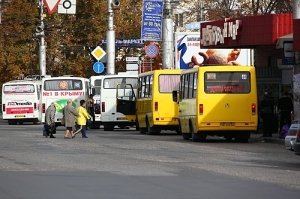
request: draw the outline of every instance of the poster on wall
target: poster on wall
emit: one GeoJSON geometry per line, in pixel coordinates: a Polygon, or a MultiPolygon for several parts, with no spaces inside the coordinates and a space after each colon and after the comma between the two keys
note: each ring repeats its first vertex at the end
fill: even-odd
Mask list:
{"type": "Polygon", "coordinates": [[[294,109],[294,120],[296,120],[300,121],[300,111],[299,113],[300,109],[300,73],[296,73],[298,74],[294,74],[293,79],[293,93],[294,109]]]}
{"type": "Polygon", "coordinates": [[[192,68],[196,65],[245,65],[253,65],[253,63],[250,49],[236,49],[238,48],[232,49],[200,49],[200,32],[175,32],[175,48],[176,68],[181,69],[185,69],[192,68]]]}

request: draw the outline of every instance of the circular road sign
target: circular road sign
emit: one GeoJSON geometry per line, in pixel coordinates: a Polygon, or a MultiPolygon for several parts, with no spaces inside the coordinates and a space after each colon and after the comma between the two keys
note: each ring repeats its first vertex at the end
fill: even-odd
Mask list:
{"type": "Polygon", "coordinates": [[[73,4],[69,1],[71,0],[65,0],[63,3],[63,7],[66,9],[70,9],[72,5],[73,4]]]}
{"type": "Polygon", "coordinates": [[[159,53],[159,49],[157,45],[153,43],[150,43],[152,44],[147,45],[145,49],[145,52],[147,56],[151,58],[155,58],[159,53]]]}
{"type": "Polygon", "coordinates": [[[95,62],[93,66],[93,69],[95,73],[103,73],[104,71],[104,64],[101,62],[95,62]]]}

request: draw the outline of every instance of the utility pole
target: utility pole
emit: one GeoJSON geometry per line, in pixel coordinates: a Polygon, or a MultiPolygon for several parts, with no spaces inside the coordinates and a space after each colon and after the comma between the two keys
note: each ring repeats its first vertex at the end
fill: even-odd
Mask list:
{"type": "Polygon", "coordinates": [[[36,31],[35,36],[39,37],[40,38],[39,45],[39,58],[40,74],[41,76],[45,76],[46,74],[46,49],[45,42],[44,23],[43,18],[44,20],[43,8],[44,10],[44,4],[43,0],[39,0],[39,10],[40,24],[36,27],[36,31]]]}
{"type": "Polygon", "coordinates": [[[171,0],[165,0],[163,14],[163,56],[162,65],[164,69],[174,69],[174,33],[172,16],[171,11],[171,0]]]}
{"type": "Polygon", "coordinates": [[[106,52],[107,54],[107,74],[111,75],[114,74],[115,74],[115,40],[114,21],[114,9],[115,9],[120,6],[120,1],[118,0],[107,0],[108,8],[108,28],[106,36],[107,42],[106,52]]]}

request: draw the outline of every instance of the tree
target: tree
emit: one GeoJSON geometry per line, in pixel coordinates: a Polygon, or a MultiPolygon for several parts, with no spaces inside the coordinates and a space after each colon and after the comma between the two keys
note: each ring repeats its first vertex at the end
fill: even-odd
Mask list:
{"type": "Polygon", "coordinates": [[[231,18],[249,15],[268,14],[275,13],[292,12],[292,0],[205,0],[205,8],[206,12],[207,20],[211,20],[222,19],[230,17],[231,18]]]}
{"type": "Polygon", "coordinates": [[[1,7],[5,14],[3,14],[2,23],[0,26],[0,45],[2,46],[0,49],[0,79],[1,83],[17,77],[21,73],[30,73],[30,71],[34,71],[38,70],[35,66],[35,60],[32,60],[32,49],[36,49],[36,47],[33,43],[32,37],[32,33],[35,28],[36,20],[35,16],[36,12],[34,12],[36,5],[36,0],[19,0],[18,3],[9,3],[1,7]]]}
{"type": "MultiPolygon", "coordinates": [[[[76,15],[70,15],[54,13],[50,15],[45,11],[46,17],[44,18],[45,26],[46,56],[46,62],[47,74],[55,76],[66,74],[88,77],[93,74],[92,65],[94,61],[89,52],[98,45],[100,45],[102,40],[106,38],[107,24],[107,0],[77,0],[76,5],[76,15]]],[[[1,7],[1,11],[3,15],[2,24],[0,24],[0,80],[2,83],[15,78],[21,73],[28,75],[34,73],[39,75],[39,63],[38,56],[39,38],[33,37],[36,27],[39,23],[38,0],[18,0],[17,3],[9,3],[1,7]]],[[[139,38],[140,33],[141,10],[142,0],[122,0],[119,9],[115,11],[115,24],[116,38],[128,39],[133,38],[139,38]]]]}

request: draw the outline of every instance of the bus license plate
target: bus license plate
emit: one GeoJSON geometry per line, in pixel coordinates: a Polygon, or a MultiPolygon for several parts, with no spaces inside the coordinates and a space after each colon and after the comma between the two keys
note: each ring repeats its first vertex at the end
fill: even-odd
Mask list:
{"type": "Polygon", "coordinates": [[[16,115],[15,118],[25,118],[25,115],[16,115]]]}
{"type": "Polygon", "coordinates": [[[232,122],[221,122],[221,126],[234,126],[234,123],[232,122]]]}
{"type": "Polygon", "coordinates": [[[117,117],[117,120],[127,120],[127,118],[125,117],[117,117]]]}

